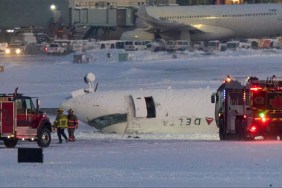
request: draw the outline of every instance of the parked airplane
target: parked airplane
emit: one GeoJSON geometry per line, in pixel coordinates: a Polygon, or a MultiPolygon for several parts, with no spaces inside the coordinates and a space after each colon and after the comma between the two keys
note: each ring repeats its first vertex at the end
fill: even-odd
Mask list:
{"type": "Polygon", "coordinates": [[[72,108],[78,117],[78,119],[94,127],[104,133],[130,134],[135,133],[217,133],[218,130],[213,119],[202,114],[213,116],[213,107],[210,103],[208,96],[201,99],[195,97],[206,93],[206,96],[210,95],[210,90],[173,90],[169,89],[165,90],[146,90],[124,91],[102,92],[94,92],[93,85],[91,83],[89,89],[85,90],[82,89],[72,92],[72,97],[62,103],[62,107],[66,109],[72,108]]]}
{"type": "Polygon", "coordinates": [[[145,28],[139,28],[132,31],[127,31],[122,34],[121,39],[126,40],[134,40],[140,39],[145,40],[151,40],[160,37],[166,39],[179,39],[196,41],[213,40],[221,40],[233,38],[249,38],[269,36],[277,35],[281,35],[282,27],[282,4],[276,3],[278,4],[247,4],[225,5],[211,5],[189,6],[168,6],[140,7],[136,15],[149,27],[145,28]]]}

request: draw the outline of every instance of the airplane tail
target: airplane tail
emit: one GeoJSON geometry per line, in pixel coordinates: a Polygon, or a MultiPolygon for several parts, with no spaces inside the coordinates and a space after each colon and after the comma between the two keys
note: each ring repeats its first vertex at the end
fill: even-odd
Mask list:
{"type": "Polygon", "coordinates": [[[136,23],[138,28],[145,28],[149,26],[147,23],[147,20],[149,16],[148,15],[146,10],[146,6],[144,5],[143,5],[139,7],[137,12],[135,13],[137,17],[136,23]]]}
{"type": "Polygon", "coordinates": [[[136,17],[137,16],[142,19],[144,19],[148,17],[147,10],[146,12],[146,7],[147,6],[143,5],[142,6],[141,5],[136,13],[136,17]]]}

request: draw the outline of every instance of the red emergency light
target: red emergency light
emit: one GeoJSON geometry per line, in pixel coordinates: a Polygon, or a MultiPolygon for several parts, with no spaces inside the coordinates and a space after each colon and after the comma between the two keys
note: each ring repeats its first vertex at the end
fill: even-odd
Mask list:
{"type": "Polygon", "coordinates": [[[257,129],[255,125],[252,125],[249,129],[250,132],[256,132],[257,129]]]}
{"type": "Polygon", "coordinates": [[[253,86],[250,88],[250,91],[257,91],[262,90],[262,87],[256,86],[257,85],[253,86]]]}

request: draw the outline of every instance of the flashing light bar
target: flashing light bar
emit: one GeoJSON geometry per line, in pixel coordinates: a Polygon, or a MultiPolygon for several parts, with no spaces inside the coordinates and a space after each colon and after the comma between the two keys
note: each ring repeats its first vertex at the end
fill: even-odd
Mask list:
{"type": "Polygon", "coordinates": [[[225,82],[231,82],[232,79],[231,78],[228,74],[225,80],[225,82]]]}
{"type": "Polygon", "coordinates": [[[255,127],[254,125],[250,127],[249,130],[251,132],[255,132],[257,130],[256,125],[255,127]]]}
{"type": "Polygon", "coordinates": [[[258,121],[262,121],[260,122],[264,123],[270,119],[266,117],[264,113],[265,112],[261,112],[259,115],[259,117],[254,118],[254,120],[258,121]]]}
{"type": "Polygon", "coordinates": [[[250,88],[250,91],[257,91],[262,90],[262,87],[256,86],[254,86],[250,88]]]}
{"type": "Polygon", "coordinates": [[[262,118],[265,118],[265,114],[263,112],[258,115],[262,118]]]}

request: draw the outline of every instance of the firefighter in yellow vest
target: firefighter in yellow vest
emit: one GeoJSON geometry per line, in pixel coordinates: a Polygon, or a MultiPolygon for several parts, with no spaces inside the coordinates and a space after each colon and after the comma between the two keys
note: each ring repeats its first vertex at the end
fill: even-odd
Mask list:
{"type": "Polygon", "coordinates": [[[68,128],[68,121],[67,117],[63,112],[65,111],[61,108],[59,108],[58,111],[58,113],[53,125],[53,127],[57,128],[57,133],[59,141],[58,143],[62,143],[62,137],[61,139],[62,135],[64,137],[66,142],[68,142],[67,136],[66,135],[64,131],[65,128],[68,128]]]}
{"type": "Polygon", "coordinates": [[[68,117],[68,125],[69,141],[70,141],[74,142],[75,140],[75,138],[74,133],[76,128],[78,128],[78,119],[76,115],[74,115],[74,111],[71,109],[69,109],[68,112],[69,113],[67,117],[68,117]]]}

